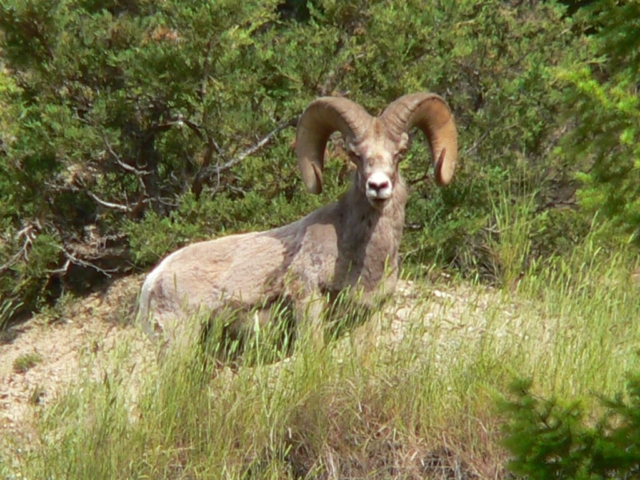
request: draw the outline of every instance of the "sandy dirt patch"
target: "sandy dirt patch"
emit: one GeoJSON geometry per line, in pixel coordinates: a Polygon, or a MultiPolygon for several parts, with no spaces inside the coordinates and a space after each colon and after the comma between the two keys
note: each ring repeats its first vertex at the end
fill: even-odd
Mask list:
{"type": "Polygon", "coordinates": [[[3,333],[3,340],[0,344],[0,440],[29,441],[33,433],[33,421],[42,407],[48,404],[70,384],[78,380],[83,369],[92,368],[91,374],[98,375],[106,366],[105,362],[112,351],[125,340],[133,347],[131,362],[143,364],[153,357],[151,346],[142,333],[133,325],[131,312],[142,278],[137,276],[116,280],[104,293],[97,293],[74,302],[56,314],[40,314],[21,324],[15,326],[3,333]],[[25,368],[20,368],[28,357],[32,359],[25,368]]]}

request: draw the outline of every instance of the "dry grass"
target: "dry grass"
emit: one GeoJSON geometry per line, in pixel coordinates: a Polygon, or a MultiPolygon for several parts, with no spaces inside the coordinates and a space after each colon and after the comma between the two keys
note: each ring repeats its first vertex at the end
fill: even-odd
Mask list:
{"type": "MultiPolygon", "coordinates": [[[[233,371],[204,361],[195,352],[186,352],[184,358],[174,358],[156,369],[149,345],[136,335],[140,332],[113,318],[114,307],[122,302],[103,299],[111,308],[89,310],[92,320],[99,314],[110,315],[108,334],[99,339],[88,334],[74,361],[80,368],[74,379],[41,402],[29,403],[33,432],[0,459],[0,473],[35,478],[150,478],[159,479],[226,478],[320,479],[365,478],[506,479],[506,452],[500,447],[500,415],[495,409],[496,400],[514,377],[533,377],[538,392],[583,399],[585,405],[597,405],[593,392],[611,394],[624,388],[624,374],[639,367],[636,352],[640,343],[638,290],[630,279],[634,266],[621,255],[610,255],[588,244],[574,258],[553,263],[522,278],[515,289],[498,290],[440,278],[428,283],[405,281],[386,309],[320,351],[299,341],[293,356],[271,364],[256,363],[233,371]],[[111,336],[126,331],[131,335],[111,336]]],[[[47,364],[47,355],[27,375],[47,364]]],[[[64,328],[65,322],[57,321],[55,329],[64,328]]],[[[37,386],[48,392],[47,383],[37,386]]]]}

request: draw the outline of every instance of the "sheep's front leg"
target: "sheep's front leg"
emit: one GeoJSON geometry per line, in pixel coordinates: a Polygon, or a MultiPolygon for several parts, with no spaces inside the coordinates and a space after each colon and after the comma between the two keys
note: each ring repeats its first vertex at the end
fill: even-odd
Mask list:
{"type": "Polygon", "coordinates": [[[320,349],[324,346],[324,330],[323,325],[324,315],[327,305],[326,299],[318,292],[315,292],[310,295],[300,299],[295,302],[295,310],[297,325],[297,329],[299,338],[311,342],[312,347],[320,349]]]}

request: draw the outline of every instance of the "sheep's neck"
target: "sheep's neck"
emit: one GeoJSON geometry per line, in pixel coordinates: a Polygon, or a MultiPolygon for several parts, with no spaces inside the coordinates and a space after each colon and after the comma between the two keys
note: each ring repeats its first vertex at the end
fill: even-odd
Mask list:
{"type": "Polygon", "coordinates": [[[398,255],[404,223],[407,194],[404,181],[398,176],[391,198],[385,204],[383,208],[377,209],[370,204],[361,190],[354,184],[340,201],[343,216],[339,236],[341,257],[338,261],[336,273],[344,286],[358,283],[367,289],[379,284],[386,276],[392,284],[391,289],[395,284],[399,267],[399,259],[398,255]]]}

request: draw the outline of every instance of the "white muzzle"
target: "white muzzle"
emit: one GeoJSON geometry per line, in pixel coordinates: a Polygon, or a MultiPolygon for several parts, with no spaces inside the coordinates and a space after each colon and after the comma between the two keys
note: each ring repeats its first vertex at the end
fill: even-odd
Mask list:
{"type": "Polygon", "coordinates": [[[379,172],[375,172],[367,179],[365,193],[369,201],[380,200],[388,200],[391,196],[393,187],[391,179],[385,173],[379,172]]]}

